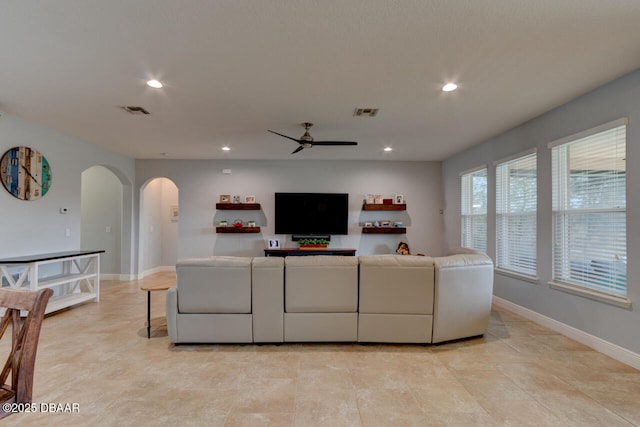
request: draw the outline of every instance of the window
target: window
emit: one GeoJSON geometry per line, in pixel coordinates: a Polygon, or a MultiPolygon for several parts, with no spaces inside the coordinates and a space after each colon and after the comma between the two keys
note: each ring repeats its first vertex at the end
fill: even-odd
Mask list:
{"type": "Polygon", "coordinates": [[[572,137],[565,138],[549,145],[552,150],[553,220],[554,243],[553,248],[553,280],[561,284],[565,283],[616,297],[626,297],[627,258],[626,247],[626,118],[599,127],[572,137]]]}
{"type": "Polygon", "coordinates": [[[487,167],[472,172],[461,174],[461,246],[477,249],[486,253],[487,249],[487,167]]]}
{"type": "Polygon", "coordinates": [[[525,275],[536,276],[537,259],[536,253],[537,191],[537,159],[536,152],[534,151],[496,164],[496,267],[525,275]]]}

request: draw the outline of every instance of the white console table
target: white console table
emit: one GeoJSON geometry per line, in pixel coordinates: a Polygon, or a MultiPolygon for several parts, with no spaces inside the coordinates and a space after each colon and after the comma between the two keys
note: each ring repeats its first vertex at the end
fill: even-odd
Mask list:
{"type": "Polygon", "coordinates": [[[100,254],[106,252],[102,250],[86,250],[84,251],[71,251],[32,255],[4,259],[0,259],[0,279],[3,285],[13,289],[36,290],[44,288],[53,288],[55,294],[49,301],[46,309],[46,313],[54,312],[67,307],[92,300],[99,301],[100,275],[100,254]],[[51,266],[44,269],[50,272],[43,272],[43,266],[51,266]]]}

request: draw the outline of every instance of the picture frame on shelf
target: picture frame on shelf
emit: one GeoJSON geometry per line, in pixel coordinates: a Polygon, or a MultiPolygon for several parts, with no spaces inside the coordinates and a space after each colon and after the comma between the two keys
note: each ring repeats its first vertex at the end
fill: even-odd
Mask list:
{"type": "Polygon", "coordinates": [[[227,227],[228,225],[228,221],[226,220],[221,220],[220,222],[219,220],[218,226],[221,227],[227,227]]]}
{"type": "Polygon", "coordinates": [[[397,204],[404,204],[404,196],[400,194],[396,194],[394,197],[394,203],[397,204]]]}
{"type": "Polygon", "coordinates": [[[374,204],[374,195],[372,194],[367,194],[365,198],[365,204],[374,204]]]}
{"type": "Polygon", "coordinates": [[[278,239],[269,239],[268,241],[268,245],[269,249],[280,249],[280,243],[278,239]]]}
{"type": "Polygon", "coordinates": [[[238,195],[234,195],[232,199],[232,203],[237,204],[241,203],[241,197],[238,195]]]}
{"type": "Polygon", "coordinates": [[[379,194],[376,194],[374,197],[374,204],[383,204],[383,196],[379,194]]]}
{"type": "Polygon", "coordinates": [[[257,201],[256,200],[255,196],[251,195],[246,195],[244,199],[244,203],[248,203],[253,204],[257,201]]]}
{"type": "Polygon", "coordinates": [[[369,228],[369,227],[373,227],[373,223],[370,221],[366,221],[363,226],[369,228]]]}
{"type": "Polygon", "coordinates": [[[383,227],[390,227],[391,225],[391,221],[389,220],[384,220],[380,221],[380,226],[383,227]]]}
{"type": "Polygon", "coordinates": [[[219,203],[231,203],[231,197],[232,196],[224,194],[226,195],[220,195],[219,198],[219,203]]]}

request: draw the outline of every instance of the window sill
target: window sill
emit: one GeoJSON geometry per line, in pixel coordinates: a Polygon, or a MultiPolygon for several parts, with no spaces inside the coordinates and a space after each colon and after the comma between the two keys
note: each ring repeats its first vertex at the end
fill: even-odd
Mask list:
{"type": "Polygon", "coordinates": [[[547,282],[551,288],[597,301],[620,307],[627,309],[631,309],[632,305],[631,301],[627,298],[610,295],[578,286],[555,281],[547,282]]]}
{"type": "Polygon", "coordinates": [[[499,268],[495,268],[494,270],[496,274],[498,274],[514,278],[532,283],[539,284],[539,278],[536,276],[532,276],[512,271],[499,268]]]}

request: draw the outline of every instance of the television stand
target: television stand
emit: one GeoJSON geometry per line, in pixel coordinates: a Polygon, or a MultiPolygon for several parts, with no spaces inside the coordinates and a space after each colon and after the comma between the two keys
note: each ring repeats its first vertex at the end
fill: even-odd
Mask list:
{"type": "Polygon", "coordinates": [[[324,249],[314,250],[294,248],[284,248],[282,249],[264,249],[265,256],[269,257],[270,256],[280,257],[291,256],[304,256],[319,255],[342,256],[355,256],[356,249],[324,249]]]}

